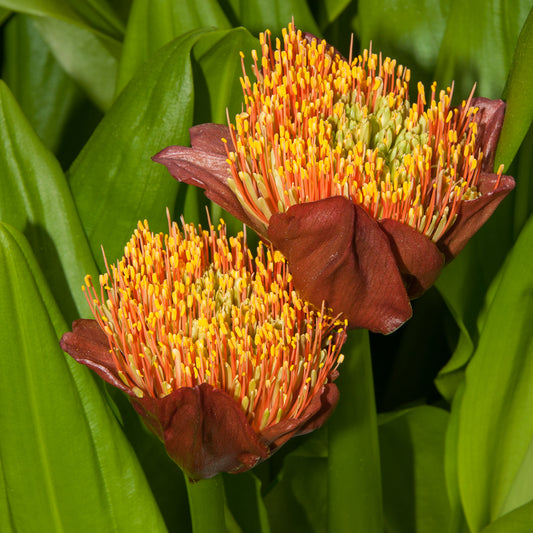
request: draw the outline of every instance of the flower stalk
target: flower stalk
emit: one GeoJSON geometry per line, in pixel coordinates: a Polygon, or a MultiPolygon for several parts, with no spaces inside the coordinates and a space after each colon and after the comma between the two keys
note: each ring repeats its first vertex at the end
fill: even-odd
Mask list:
{"type": "Polygon", "coordinates": [[[226,533],[224,484],[221,473],[212,478],[198,481],[192,481],[186,475],[186,483],[190,509],[193,533],[226,533]]]}

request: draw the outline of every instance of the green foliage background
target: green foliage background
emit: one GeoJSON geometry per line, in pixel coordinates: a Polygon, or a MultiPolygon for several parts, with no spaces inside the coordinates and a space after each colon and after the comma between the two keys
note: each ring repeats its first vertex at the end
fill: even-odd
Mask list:
{"type": "MultiPolygon", "coordinates": [[[[1,43],[0,120],[0,524],[1,532],[69,531],[189,531],[191,523],[184,478],[156,439],[146,431],[122,394],[112,390],[60,351],[58,340],[75,318],[90,316],[80,287],[85,273],[96,275],[102,267],[101,245],[111,262],[119,257],[139,218],[149,220],[152,230],[165,231],[165,207],[192,222],[205,221],[205,196],[177,182],[149,158],[168,144],[189,144],[188,128],[200,122],[221,122],[241,109],[240,55],[258,47],[257,33],[269,27],[277,36],[293,16],[297,27],[325,38],[347,55],[352,32],[355,50],[369,45],[411,68],[413,81],[455,83],[455,94],[464,97],[477,82],[476,95],[508,100],[508,109],[496,158],[517,181],[517,187],[458,258],[445,269],[435,287],[414,303],[414,318],[388,338],[353,331],[346,347],[340,382],[341,402],[330,422],[316,433],[290,442],[276,455],[249,473],[224,476],[228,531],[321,531],[492,533],[533,531],[533,136],[533,0],[97,0],[0,0],[1,43]]],[[[230,232],[239,230],[240,223],[229,219],[230,232]]],[[[223,214],[217,206],[210,207],[214,219],[223,214]]]]}

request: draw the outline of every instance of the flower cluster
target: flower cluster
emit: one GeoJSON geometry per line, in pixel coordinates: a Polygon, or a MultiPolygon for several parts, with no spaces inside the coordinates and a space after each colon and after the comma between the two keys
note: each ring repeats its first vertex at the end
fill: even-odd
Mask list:
{"type": "Polygon", "coordinates": [[[123,258],[100,276],[98,291],[88,276],[84,288],[95,319],[75,322],[72,332],[64,335],[60,345],[74,358],[92,368],[107,381],[125,391],[147,424],[164,442],[170,456],[193,478],[208,478],[222,471],[240,471],[250,468],[267,457],[290,437],[308,432],[322,424],[338,401],[338,391],[333,383],[342,357],[340,350],[345,338],[345,324],[310,306],[296,294],[283,255],[261,244],[254,258],[245,244],[243,234],[227,239],[224,224],[206,231],[184,223],[182,232],[169,221],[169,234],[152,234],[146,222],[140,224],[126,247],[123,258]]]}
{"type": "Polygon", "coordinates": [[[416,103],[409,100],[410,71],[392,60],[366,51],[354,59],[345,59],[332,46],[290,26],[273,45],[269,32],[261,35],[261,57],[252,51],[254,81],[249,80],[243,62],[244,109],[228,127],[209,123],[191,129],[191,147],[169,147],[153,158],[165,165],[176,179],[205,188],[207,196],[252,227],[286,256],[298,290],[317,306],[323,301],[336,312],[344,314],[352,327],[362,327],[388,334],[411,316],[410,298],[418,296],[432,285],[445,263],[456,255],[514,186],[514,179],[491,171],[505,107],[504,102],[470,97],[458,107],[452,106],[453,88],[438,91],[434,83],[428,96],[419,82],[416,103]]]}

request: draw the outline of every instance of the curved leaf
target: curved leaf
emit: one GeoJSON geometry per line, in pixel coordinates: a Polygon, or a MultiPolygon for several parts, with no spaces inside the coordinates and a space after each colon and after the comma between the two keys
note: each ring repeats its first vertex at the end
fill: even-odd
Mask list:
{"type": "Polygon", "coordinates": [[[121,91],[137,70],[155,51],[173,39],[185,33],[202,27],[211,26],[223,29],[231,27],[224,13],[216,0],[189,0],[178,2],[171,0],[135,0],[132,5],[125,36],[123,51],[120,62],[117,86],[117,93],[121,91]]]}
{"type": "Polygon", "coordinates": [[[107,110],[111,104],[114,94],[116,81],[117,59],[120,52],[120,46],[118,42],[104,36],[99,36],[84,27],[80,27],[65,21],[48,17],[33,18],[36,25],[43,38],[64,70],[72,77],[100,109],[107,110]]]}
{"type": "Polygon", "coordinates": [[[450,84],[454,79],[457,98],[466,98],[474,84],[477,84],[477,94],[491,98],[499,97],[504,86],[518,35],[532,5],[532,0],[508,0],[503,2],[499,0],[472,0],[468,2],[454,0],[452,3],[445,33],[441,43],[435,76],[441,85],[450,84]]]}
{"type": "Polygon", "coordinates": [[[348,340],[343,349],[345,360],[339,369],[340,375],[337,382],[342,398],[328,423],[329,446],[328,467],[328,518],[329,530],[339,533],[353,531],[355,523],[357,529],[369,533],[383,531],[383,518],[379,451],[374,393],[368,334],[367,330],[355,330],[350,332],[348,340]]]}
{"type": "MultiPolygon", "coordinates": [[[[192,126],[195,100],[193,71],[190,54],[194,45],[205,38],[209,44],[221,39],[222,48],[227,42],[232,50],[250,35],[243,28],[227,31],[199,30],[183,35],[158,51],[143,67],[122,93],[100,124],[71,169],[71,183],[81,217],[96,257],[100,256],[100,245],[104,246],[108,258],[111,262],[120,255],[138,220],[149,218],[151,227],[158,231],[166,227],[165,206],[173,213],[177,203],[181,214],[184,204],[184,194],[187,189],[171,178],[164,167],[151,161],[151,157],[167,146],[175,144],[187,145],[189,141],[188,129],[192,126]],[[179,190],[182,198],[176,198],[179,190]]],[[[240,57],[226,57],[220,68],[228,68],[228,64],[239,63],[240,57]]],[[[216,79],[210,78],[211,85],[217,83],[216,79]]],[[[205,102],[199,101],[197,106],[205,106],[205,102]]]]}
{"type": "Polygon", "coordinates": [[[458,462],[459,484],[467,521],[472,531],[477,531],[499,517],[533,499],[533,388],[533,339],[531,329],[533,318],[533,271],[530,266],[533,258],[533,219],[529,220],[505,265],[487,309],[477,349],[466,372],[465,388],[460,413],[458,444],[458,462]]]}
{"type": "Polygon", "coordinates": [[[5,44],[2,77],[9,87],[31,125],[47,148],[54,152],[63,165],[72,161],[78,148],[86,139],[100,117],[91,106],[87,114],[81,115],[87,102],[78,86],[62,69],[48,47],[42,39],[32,20],[26,16],[18,14],[11,18],[5,27],[4,34],[5,44]],[[75,115],[77,120],[72,120],[75,115]]]}
{"type": "Polygon", "coordinates": [[[293,17],[297,28],[310,32],[316,35],[320,35],[320,31],[317,24],[314,19],[306,2],[299,0],[236,0],[238,3],[238,11],[237,16],[241,24],[250,30],[251,34],[257,34],[268,29],[275,35],[281,34],[281,30],[286,27],[293,17]]]}
{"type": "Polygon", "coordinates": [[[0,6],[18,12],[41,17],[51,17],[65,22],[72,23],[103,35],[108,35],[115,38],[119,38],[123,32],[123,24],[120,19],[105,0],[70,0],[0,0],[0,6]]]}
{"type": "Polygon", "coordinates": [[[433,69],[438,56],[440,44],[444,34],[448,15],[450,7],[449,3],[438,0],[409,0],[401,2],[394,0],[388,0],[379,3],[371,0],[363,0],[359,2],[360,26],[360,40],[363,47],[368,48],[371,42],[373,50],[394,58],[413,72],[411,78],[414,88],[419,80],[430,84],[433,80],[433,69]]]}
{"type": "Polygon", "coordinates": [[[495,167],[504,164],[507,169],[512,161],[533,121],[533,100],[531,96],[533,89],[533,49],[533,8],[532,8],[520,33],[504,95],[507,101],[506,113],[495,157],[495,167]]]}
{"type": "Polygon", "coordinates": [[[384,494],[384,510],[388,532],[421,532],[448,532],[450,509],[446,492],[444,473],[444,439],[449,417],[447,411],[429,406],[420,406],[399,414],[393,415],[379,426],[379,433],[384,494]]]}
{"type": "Polygon", "coordinates": [[[11,226],[0,223],[0,289],[3,297],[0,301],[0,315],[3,325],[0,335],[3,355],[0,359],[0,401],[4,407],[0,413],[0,462],[7,500],[0,504],[9,511],[0,519],[18,531],[166,531],[165,527],[135,456],[110,410],[102,400],[101,393],[87,370],[66,357],[59,348],[58,337],[66,328],[25,238],[11,226]]]}
{"type": "Polygon", "coordinates": [[[0,155],[0,174],[2,178],[2,193],[0,197],[0,220],[11,224],[24,233],[33,249],[64,314],[71,320],[77,317],[88,308],[80,288],[85,274],[95,274],[95,265],[64,175],[56,159],[43,145],[27,121],[6,85],[0,81],[0,144],[2,148],[0,155]]]}

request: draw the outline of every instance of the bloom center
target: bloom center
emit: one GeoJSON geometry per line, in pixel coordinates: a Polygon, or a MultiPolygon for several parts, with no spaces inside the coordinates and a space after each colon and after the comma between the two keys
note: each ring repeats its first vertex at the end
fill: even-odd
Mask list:
{"type": "Polygon", "coordinates": [[[291,25],[283,34],[283,43],[278,38],[274,49],[268,32],[260,37],[262,52],[261,61],[253,51],[255,83],[250,81],[243,66],[244,76],[241,80],[245,99],[245,111],[236,116],[235,125],[230,125],[234,151],[227,151],[231,175],[227,182],[247,212],[266,231],[271,214],[285,211],[292,205],[342,195],[364,208],[375,219],[391,218],[408,224],[436,242],[454,222],[460,202],[479,197],[477,186],[483,154],[476,145],[477,123],[473,120],[478,108],[470,106],[470,99],[457,108],[451,106],[452,88],[436,92],[436,84],[432,85],[428,105],[423,85],[419,82],[417,102],[411,103],[408,96],[410,71],[392,60],[365,51],[352,61],[347,61],[325,42],[308,38],[291,25]]]}
{"type": "Polygon", "coordinates": [[[227,239],[224,224],[206,231],[184,223],[182,234],[175,223],[169,225],[169,235],[151,233],[146,222],[140,224],[125,249],[125,256],[100,277],[100,296],[87,276],[85,289],[93,314],[108,337],[113,358],[121,379],[139,397],[161,398],[182,387],[191,387],[204,383],[225,391],[240,404],[252,427],[259,431],[283,419],[297,417],[309,403],[314,393],[327,383],[330,374],[341,360],[340,349],[345,339],[345,324],[328,316],[302,301],[293,289],[291,278],[282,255],[260,245],[255,259],[246,247],[243,234],[227,239]]]}

